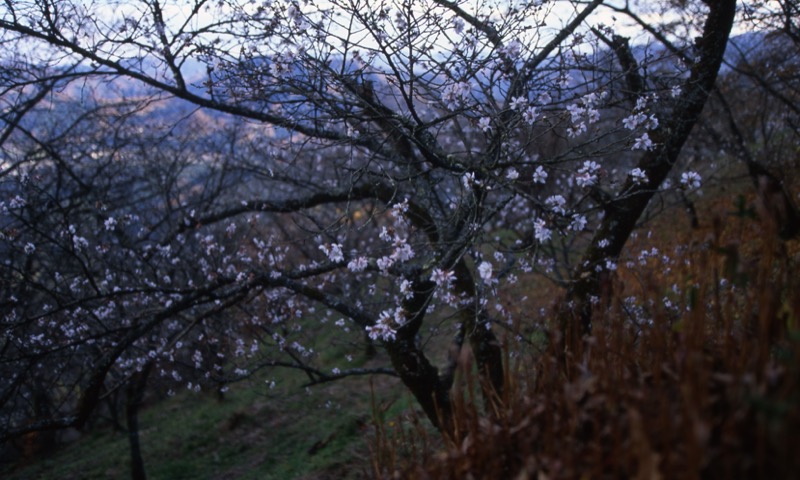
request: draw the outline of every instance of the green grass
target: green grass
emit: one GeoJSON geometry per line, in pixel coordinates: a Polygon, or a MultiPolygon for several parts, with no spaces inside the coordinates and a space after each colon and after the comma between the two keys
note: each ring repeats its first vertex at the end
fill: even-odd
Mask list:
{"type": "MultiPolygon", "coordinates": [[[[373,405],[379,410],[378,419],[394,418],[415,404],[399,381],[386,375],[371,379],[361,376],[306,388],[307,377],[295,370],[274,369],[266,373],[269,379],[276,381],[277,387],[271,390],[262,377],[232,385],[222,402],[209,393],[182,392],[173,398],[159,401],[148,400],[140,415],[140,436],[143,456],[148,477],[152,479],[356,479],[370,476],[370,438],[374,436],[373,405]]],[[[101,479],[130,477],[129,447],[127,433],[105,428],[94,428],[76,441],[13,470],[8,466],[0,465],[0,478],[13,480],[32,479],[101,479]]],[[[388,359],[380,353],[373,361],[360,354],[345,364],[345,354],[356,352],[364,338],[357,331],[345,336],[331,321],[323,325],[317,317],[309,316],[302,343],[315,350],[315,364],[345,368],[388,364],[388,359]]]]}
{"type": "MultiPolygon", "coordinates": [[[[140,419],[142,448],[148,476],[153,479],[321,479],[325,478],[348,479],[366,478],[369,467],[369,439],[372,435],[372,400],[368,381],[362,377],[307,389],[301,387],[302,379],[283,371],[284,376],[278,388],[271,390],[262,382],[236,385],[221,402],[206,394],[183,393],[145,408],[140,419]]],[[[9,480],[36,479],[101,479],[130,477],[129,453],[126,433],[98,429],[46,457],[12,471],[0,471],[0,476],[9,480]]],[[[391,405],[393,413],[408,403],[389,400],[404,392],[399,383],[388,377],[375,379],[375,404],[391,405]]]]}

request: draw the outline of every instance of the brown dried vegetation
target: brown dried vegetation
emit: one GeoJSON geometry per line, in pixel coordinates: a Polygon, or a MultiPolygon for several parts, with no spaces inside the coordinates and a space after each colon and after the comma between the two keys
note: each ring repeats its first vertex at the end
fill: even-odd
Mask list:
{"type": "Polygon", "coordinates": [[[750,217],[721,210],[703,227],[684,233],[657,234],[631,243],[629,252],[655,246],[673,260],[658,255],[641,262],[632,253],[628,269],[623,261],[608,298],[600,299],[594,309],[592,334],[562,352],[556,328],[542,335],[540,352],[518,339],[508,339],[507,388],[490,408],[481,407],[475,377],[468,371],[462,373],[462,392],[455,394],[456,433],[442,438],[411,418],[400,428],[388,429],[380,423],[373,458],[376,478],[524,479],[589,478],[794,478],[800,468],[800,294],[797,241],[783,242],[768,227],[750,217]]]}

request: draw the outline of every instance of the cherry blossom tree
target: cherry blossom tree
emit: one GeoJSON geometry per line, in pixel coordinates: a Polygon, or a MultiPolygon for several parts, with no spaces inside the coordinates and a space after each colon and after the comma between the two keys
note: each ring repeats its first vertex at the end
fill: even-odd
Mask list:
{"type": "Polygon", "coordinates": [[[36,0],[5,3],[0,9],[3,75],[2,248],[9,260],[4,263],[0,396],[5,436],[38,429],[84,425],[106,392],[148,376],[195,389],[223,385],[268,367],[297,368],[314,384],[354,375],[382,373],[399,376],[435,426],[450,429],[453,378],[464,348],[472,350],[488,406],[501,401],[505,374],[500,331],[532,318],[514,318],[504,290],[539,273],[566,288],[560,319],[565,348],[591,330],[591,308],[652,198],[666,191],[697,189],[703,180],[696,172],[682,170],[678,157],[714,86],[737,9],[735,0],[659,2],[664,25],[641,20],[653,2],[576,1],[334,0],[326,3],[209,1],[83,2],[36,0]],[[387,367],[348,368],[349,351],[338,365],[320,365],[313,346],[324,330],[353,340],[343,347],[362,348],[364,334],[388,353],[387,367]],[[49,392],[48,410],[31,414],[35,391],[49,392]]]}

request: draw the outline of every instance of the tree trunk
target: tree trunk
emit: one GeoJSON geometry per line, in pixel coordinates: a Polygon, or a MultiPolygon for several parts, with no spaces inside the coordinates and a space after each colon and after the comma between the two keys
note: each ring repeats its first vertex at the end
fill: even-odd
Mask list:
{"type": "MultiPolygon", "coordinates": [[[[453,424],[450,391],[452,384],[452,372],[442,377],[436,367],[432,365],[418,345],[416,338],[429,301],[435,286],[430,280],[414,282],[414,295],[402,305],[410,320],[397,331],[395,341],[386,342],[386,349],[390,356],[394,368],[405,385],[412,393],[431,422],[442,432],[452,433],[453,424]]],[[[461,314],[463,337],[467,338],[473,351],[481,380],[481,385],[487,411],[491,412],[493,403],[502,393],[504,380],[503,357],[501,347],[489,326],[488,317],[485,311],[474,306],[464,309],[461,314]]],[[[473,278],[463,258],[453,267],[456,279],[454,287],[458,291],[474,297],[476,293],[473,278]]]]}
{"type": "MultiPolygon", "coordinates": [[[[503,354],[499,343],[491,329],[487,313],[484,308],[478,308],[473,301],[472,306],[463,309],[461,313],[462,328],[471,346],[482,382],[481,385],[487,410],[491,409],[492,401],[502,395],[504,383],[503,354]]],[[[476,298],[474,279],[463,258],[454,267],[455,280],[454,287],[457,292],[466,294],[470,298],[476,298]]]]}
{"type": "Polygon", "coordinates": [[[148,376],[152,367],[152,363],[147,363],[141,372],[134,374],[128,383],[127,392],[126,417],[129,441],[131,462],[131,476],[132,480],[146,480],[146,473],[140,445],[138,414],[143,400],[148,376]]]}
{"type": "Polygon", "coordinates": [[[443,432],[452,432],[452,407],[448,387],[440,379],[438,369],[431,364],[424,354],[416,345],[413,338],[399,337],[393,342],[387,343],[386,347],[391,359],[394,368],[405,385],[412,393],[426,415],[436,428],[443,432]]]}
{"type": "Polygon", "coordinates": [[[442,432],[452,432],[452,408],[448,384],[441,379],[437,368],[430,363],[417,341],[417,335],[423,320],[435,286],[430,280],[418,280],[413,282],[412,297],[404,301],[403,308],[407,316],[407,322],[397,330],[395,340],[385,342],[385,346],[395,370],[405,385],[412,393],[429,419],[442,432]]]}

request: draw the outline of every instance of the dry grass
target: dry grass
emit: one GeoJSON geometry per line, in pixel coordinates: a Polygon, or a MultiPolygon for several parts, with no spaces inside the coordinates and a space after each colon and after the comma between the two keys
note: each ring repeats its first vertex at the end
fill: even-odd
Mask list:
{"type": "MultiPolygon", "coordinates": [[[[800,295],[796,245],[780,243],[752,218],[719,215],[702,230],[686,234],[685,239],[664,240],[665,236],[653,235],[663,255],[641,259],[632,252],[630,268],[621,267],[610,296],[597,303],[592,334],[566,353],[556,347],[560,342],[550,341],[542,354],[510,340],[507,390],[488,413],[478,400],[475,376],[465,371],[456,394],[457,432],[447,439],[429,431],[417,418],[406,419],[402,429],[379,428],[373,455],[375,477],[389,478],[516,479],[597,478],[795,478],[800,472],[800,295]]],[[[631,252],[651,247],[644,238],[631,252]]]]}

